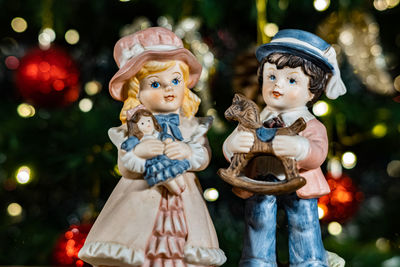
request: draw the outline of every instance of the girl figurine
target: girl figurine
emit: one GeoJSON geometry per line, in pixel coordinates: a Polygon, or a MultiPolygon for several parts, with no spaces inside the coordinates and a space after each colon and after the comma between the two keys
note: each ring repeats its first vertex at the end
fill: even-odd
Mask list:
{"type": "Polygon", "coordinates": [[[109,137],[118,149],[118,166],[122,177],[110,196],[92,228],[79,255],[81,259],[95,266],[164,266],[168,267],[185,266],[220,266],[226,261],[225,253],[219,249],[216,233],[201,193],[201,188],[194,172],[206,168],[210,160],[210,151],[206,134],[212,122],[212,118],[198,118],[194,117],[200,103],[200,99],[189,90],[197,83],[201,73],[201,66],[192,53],[183,47],[182,41],[172,32],[164,28],[157,27],[146,29],[120,39],[115,45],[114,56],[119,69],[110,82],[110,93],[113,98],[124,102],[120,117],[123,125],[109,130],[109,137]],[[142,129],[143,136],[137,144],[133,145],[128,140],[121,150],[121,145],[129,136],[126,121],[127,112],[141,104],[156,116],[157,122],[149,115],[140,116],[137,126],[142,122],[149,125],[150,130],[142,129]],[[181,175],[171,175],[154,176],[147,180],[145,172],[153,167],[157,170],[162,169],[153,159],[163,155],[170,159],[188,163],[188,168],[184,167],[181,175]],[[169,143],[150,136],[157,133],[152,130],[153,124],[157,132],[157,124],[161,126],[163,136],[170,137],[169,143]]]}
{"type": "MultiPolygon", "coordinates": [[[[149,139],[159,139],[166,144],[173,142],[174,138],[170,135],[164,132],[157,120],[150,111],[146,110],[141,104],[134,109],[127,111],[127,120],[128,134],[129,138],[121,144],[121,149],[122,149],[128,152],[132,150],[140,142],[149,139]]],[[[183,160],[173,160],[162,154],[150,159],[147,159],[145,165],[144,178],[150,186],[154,186],[155,184],[159,184],[168,180],[174,178],[184,185],[182,175],[190,166],[189,161],[185,159],[183,160]]]]}
{"type": "MultiPolygon", "coordinates": [[[[272,141],[273,150],[277,156],[295,158],[300,174],[305,178],[306,184],[294,193],[280,196],[253,194],[245,190],[235,189],[235,193],[246,200],[245,215],[246,226],[242,256],[239,266],[244,267],[277,267],[276,256],[276,224],[277,204],[285,210],[288,222],[290,266],[303,267],[328,267],[328,260],[331,266],[344,266],[343,260],[335,254],[325,252],[322,242],[318,214],[317,199],[330,191],[328,184],[320,168],[327,155],[328,147],[328,141],[325,127],[308,110],[318,99],[323,92],[332,100],[347,92],[341,79],[334,49],[326,42],[314,34],[299,30],[288,29],[279,31],[270,43],[261,45],[255,53],[260,65],[258,73],[259,77],[260,87],[266,106],[259,116],[265,127],[278,127],[289,126],[301,116],[306,122],[306,127],[299,135],[291,136],[277,135],[272,141]]],[[[254,142],[254,136],[248,132],[235,130],[226,140],[223,148],[225,156],[229,161],[233,153],[248,153],[254,142]]],[[[253,171],[254,177],[265,179],[272,182],[282,179],[284,172],[282,164],[273,157],[264,157],[257,162],[253,171]]]]}

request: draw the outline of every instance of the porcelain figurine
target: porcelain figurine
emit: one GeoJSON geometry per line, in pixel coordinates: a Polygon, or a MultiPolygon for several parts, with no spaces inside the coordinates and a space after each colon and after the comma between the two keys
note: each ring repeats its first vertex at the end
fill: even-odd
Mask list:
{"type": "Polygon", "coordinates": [[[195,86],[201,74],[201,65],[190,51],[184,48],[181,40],[172,32],[164,28],[155,27],[143,30],[122,38],[115,44],[114,57],[119,69],[110,82],[109,88],[111,97],[124,103],[120,116],[123,125],[109,130],[110,139],[118,149],[118,166],[122,177],[110,196],[92,228],[79,255],[81,259],[95,266],[163,266],[167,267],[180,266],[221,266],[226,260],[224,253],[219,247],[216,233],[201,192],[198,180],[194,173],[207,167],[210,160],[210,150],[206,136],[212,122],[211,118],[194,118],[201,100],[188,89],[195,86]]]}
{"type": "MultiPolygon", "coordinates": [[[[326,252],[322,242],[318,216],[317,198],[329,193],[330,189],[320,168],[327,155],[328,147],[328,140],[325,127],[307,109],[320,98],[322,93],[332,100],[347,92],[341,79],[335,52],[332,46],[314,34],[299,30],[289,29],[279,31],[270,43],[261,45],[256,51],[256,56],[260,64],[258,72],[260,87],[266,106],[259,115],[264,128],[273,128],[288,127],[301,117],[306,123],[306,128],[295,135],[276,135],[267,140],[272,148],[273,154],[257,158],[249,171],[254,179],[267,183],[280,185],[285,177],[285,168],[278,158],[290,158],[295,160],[300,176],[305,178],[306,183],[294,192],[280,195],[273,194],[261,194],[243,186],[234,190],[235,194],[246,199],[245,214],[245,231],[243,251],[239,266],[246,267],[267,267],[277,266],[276,257],[276,217],[278,205],[285,210],[288,222],[290,266],[303,267],[328,267],[328,260],[333,254],[326,252]]],[[[251,132],[237,128],[224,142],[223,150],[226,158],[230,161],[235,155],[249,153],[255,142],[255,135],[251,132]]]]}

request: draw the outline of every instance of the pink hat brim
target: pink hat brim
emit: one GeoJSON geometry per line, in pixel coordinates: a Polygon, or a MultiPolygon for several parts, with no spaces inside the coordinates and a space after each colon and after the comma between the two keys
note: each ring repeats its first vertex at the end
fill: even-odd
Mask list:
{"type": "Polygon", "coordinates": [[[185,63],[189,66],[189,80],[187,86],[192,89],[198,81],[201,75],[202,67],[193,54],[188,50],[184,48],[180,48],[175,50],[165,51],[146,51],[139,55],[131,59],[114,75],[110,81],[109,86],[109,91],[111,95],[115,100],[124,101],[126,97],[123,92],[122,88],[125,82],[133,76],[137,74],[146,62],[152,60],[162,61],[175,60],[183,61],[185,63]]]}

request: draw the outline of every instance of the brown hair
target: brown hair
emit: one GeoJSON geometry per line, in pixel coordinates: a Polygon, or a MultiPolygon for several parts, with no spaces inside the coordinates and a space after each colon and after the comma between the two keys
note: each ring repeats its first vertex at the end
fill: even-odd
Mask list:
{"type": "Polygon", "coordinates": [[[258,78],[260,89],[262,89],[263,81],[263,72],[265,63],[270,63],[276,65],[277,69],[282,69],[286,67],[294,68],[301,67],[302,71],[309,77],[309,90],[314,96],[307,104],[308,107],[315,103],[320,97],[324,90],[332,74],[326,72],[315,64],[308,60],[304,58],[297,56],[285,53],[272,53],[264,58],[261,63],[260,67],[258,69],[258,78]]]}
{"type": "Polygon", "coordinates": [[[144,135],[140,130],[137,124],[141,117],[145,116],[153,118],[152,119],[154,124],[155,130],[159,131],[161,133],[162,129],[160,125],[157,121],[153,114],[148,110],[146,109],[139,109],[139,110],[135,112],[131,118],[127,121],[128,132],[128,136],[134,136],[138,138],[140,140],[143,136],[144,135]]]}

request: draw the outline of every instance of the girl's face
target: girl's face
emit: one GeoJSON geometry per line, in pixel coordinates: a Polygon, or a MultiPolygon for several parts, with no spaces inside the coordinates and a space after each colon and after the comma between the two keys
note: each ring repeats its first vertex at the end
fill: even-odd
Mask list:
{"type": "Polygon", "coordinates": [[[277,69],[275,65],[268,62],[264,64],[263,79],[262,94],[265,102],[270,109],[277,111],[283,111],[305,106],[313,98],[313,94],[309,90],[309,77],[302,71],[301,67],[292,68],[288,67],[281,69],[277,69]]]}
{"type": "Polygon", "coordinates": [[[157,73],[148,75],[140,81],[140,87],[138,97],[141,103],[149,110],[154,113],[178,113],[183,103],[185,86],[182,72],[179,66],[178,60],[174,66],[164,71],[157,73]]]}
{"type": "Polygon", "coordinates": [[[148,116],[142,116],[137,123],[139,129],[144,135],[148,135],[153,133],[155,128],[154,127],[154,123],[152,117],[148,116]]]}

